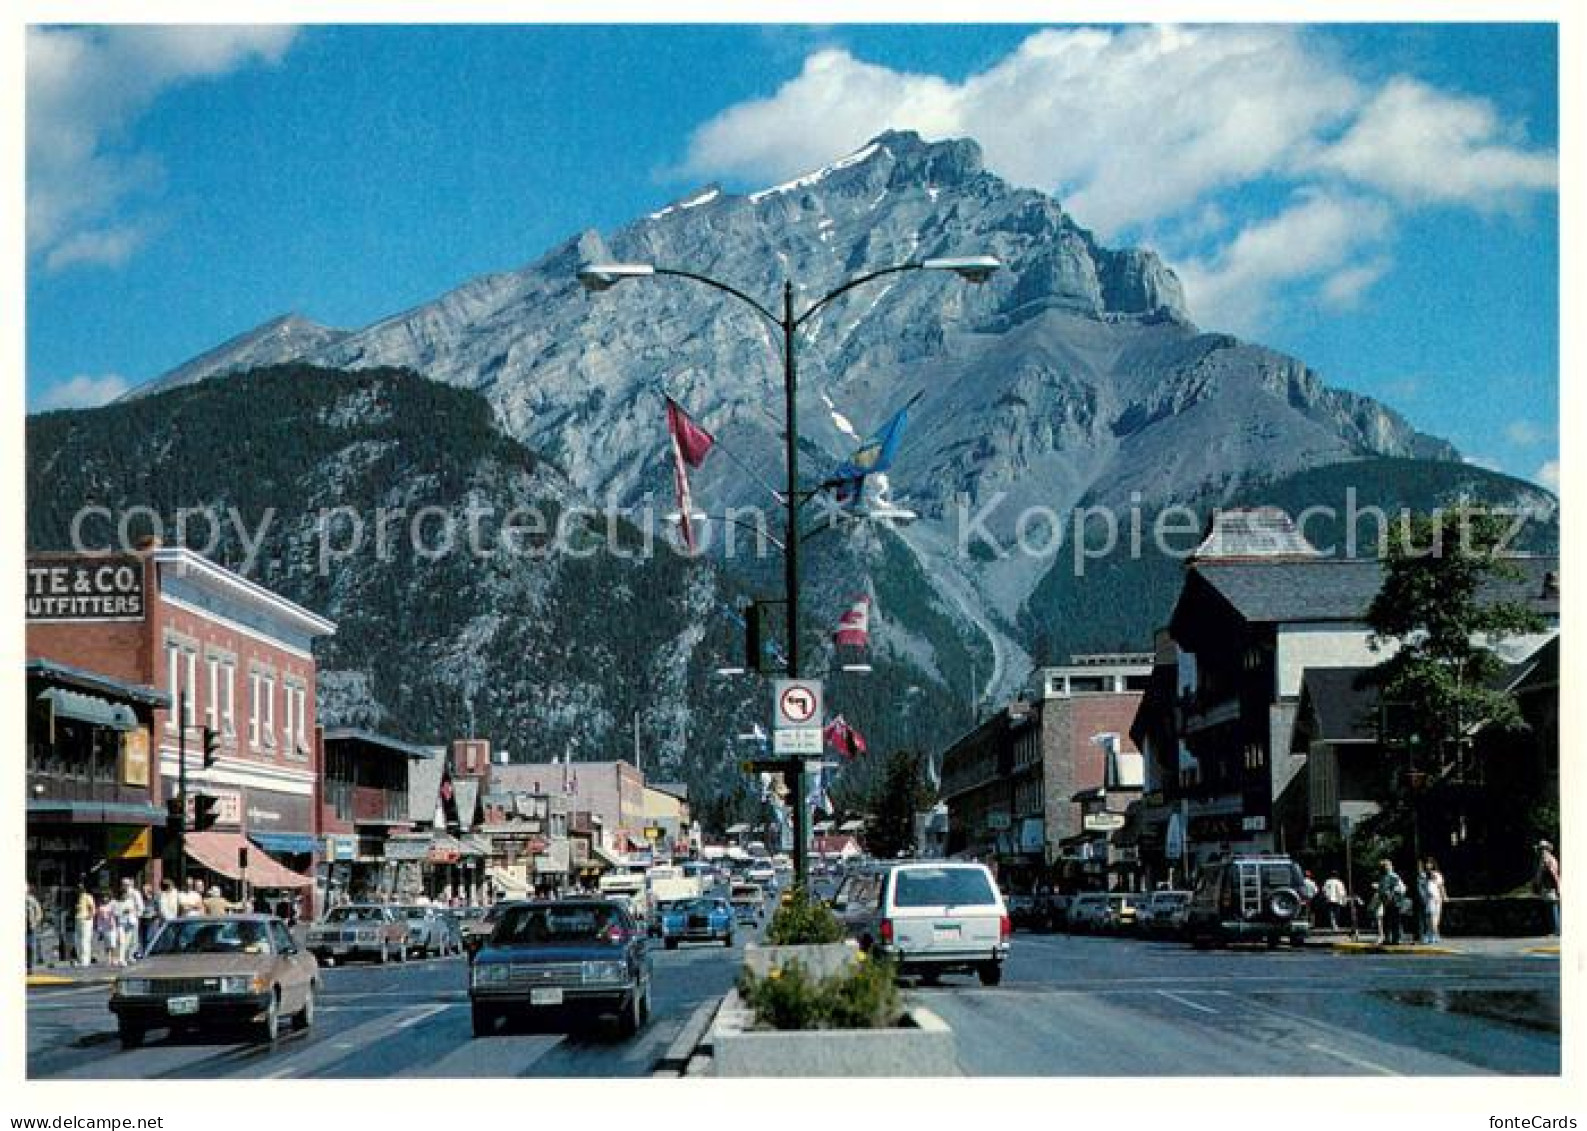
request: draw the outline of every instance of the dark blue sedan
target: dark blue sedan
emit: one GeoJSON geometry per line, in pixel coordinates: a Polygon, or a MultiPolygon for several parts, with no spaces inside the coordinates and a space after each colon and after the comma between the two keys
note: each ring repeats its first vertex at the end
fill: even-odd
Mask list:
{"type": "Polygon", "coordinates": [[[724,900],[717,898],[701,898],[679,902],[667,907],[661,915],[661,933],[666,949],[675,949],[683,942],[721,942],[729,947],[733,946],[735,918],[731,906],[724,900]]]}
{"type": "Polygon", "coordinates": [[[475,957],[470,972],[470,995],[474,1036],[494,1034],[500,1020],[510,1015],[564,1019],[570,1022],[614,1015],[623,1035],[633,1035],[649,1020],[651,997],[651,962],[646,939],[625,908],[608,900],[585,899],[560,901],[528,901],[505,905],[490,937],[475,957]]]}

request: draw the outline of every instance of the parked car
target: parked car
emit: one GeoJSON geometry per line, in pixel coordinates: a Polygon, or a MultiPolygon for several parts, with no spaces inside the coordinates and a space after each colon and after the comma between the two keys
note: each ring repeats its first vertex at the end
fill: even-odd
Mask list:
{"type": "Polygon", "coordinates": [[[1190,892],[1164,889],[1151,892],[1140,910],[1137,923],[1138,932],[1148,937],[1161,938],[1174,938],[1183,922],[1182,913],[1190,899],[1190,892]]]}
{"type": "Polygon", "coordinates": [[[655,906],[655,912],[651,917],[647,926],[648,935],[657,939],[663,936],[663,926],[666,916],[671,910],[688,901],[672,899],[658,901],[655,906]]]}
{"type": "Polygon", "coordinates": [[[149,1029],[179,1029],[244,1024],[253,1026],[259,1040],[274,1042],[283,1019],[290,1018],[295,1028],[308,1029],[314,1021],[320,970],[316,959],[293,941],[284,922],[270,915],[226,915],[183,918],[166,923],[151,941],[146,955],[123,972],[114,982],[108,1006],[117,1019],[118,1036],[124,1049],[139,1047],[149,1029]]]}
{"type": "Polygon", "coordinates": [[[651,961],[648,940],[625,908],[614,901],[599,899],[515,902],[504,906],[492,935],[476,956],[470,971],[470,998],[474,1036],[493,1034],[501,1018],[514,1013],[557,1018],[571,1023],[614,1014],[623,1035],[634,1035],[649,1018],[651,1006],[651,961]]]}
{"type": "Polygon", "coordinates": [[[764,915],[765,896],[763,889],[754,884],[734,882],[730,887],[730,902],[737,923],[759,925],[764,915]]]}
{"type": "Polygon", "coordinates": [[[392,910],[406,923],[408,932],[404,945],[409,953],[421,957],[432,955],[444,956],[462,950],[455,925],[443,909],[425,905],[395,905],[392,910]]]}
{"type": "Polygon", "coordinates": [[[341,959],[365,955],[384,963],[393,959],[406,960],[409,929],[406,921],[399,918],[389,906],[374,904],[350,904],[332,909],[307,931],[305,946],[319,961],[330,967],[341,959]]]}
{"type": "Polygon", "coordinates": [[[1262,941],[1273,948],[1286,939],[1295,947],[1303,944],[1310,929],[1302,896],[1304,873],[1288,855],[1238,855],[1203,865],[1186,910],[1185,936],[1198,948],[1243,941],[1262,941]]]}
{"type": "Polygon", "coordinates": [[[1105,933],[1119,935],[1134,933],[1137,925],[1140,906],[1145,897],[1137,893],[1113,893],[1108,895],[1106,909],[1102,917],[1101,930],[1105,933]]]}
{"type": "Polygon", "coordinates": [[[458,923],[463,950],[471,960],[494,929],[502,903],[489,906],[474,906],[458,909],[454,914],[458,923]]]}
{"type": "Polygon", "coordinates": [[[1074,896],[1068,894],[1052,893],[1046,897],[1046,912],[1045,919],[1047,930],[1068,930],[1069,916],[1069,909],[1074,896]]]}
{"type": "Polygon", "coordinates": [[[1009,952],[1012,927],[1006,906],[989,869],[977,863],[916,862],[888,865],[876,871],[851,875],[839,892],[840,906],[834,909],[848,932],[863,947],[897,963],[901,973],[914,973],[929,983],[948,972],[975,972],[983,985],[994,986],[1001,982],[1003,964],[1009,952]]]}
{"type": "Polygon", "coordinates": [[[1092,933],[1102,930],[1108,908],[1108,897],[1106,893],[1086,892],[1073,896],[1068,906],[1066,920],[1067,930],[1072,933],[1092,933]]]}
{"type": "Polygon", "coordinates": [[[1012,925],[1017,930],[1034,930],[1040,923],[1040,914],[1041,910],[1039,898],[1032,894],[1012,894],[1007,897],[1006,901],[1012,925]]]}
{"type": "Polygon", "coordinates": [[[661,933],[666,949],[675,949],[683,942],[721,942],[728,947],[733,946],[735,915],[729,902],[719,898],[703,897],[695,900],[676,902],[658,917],[661,922],[661,933]]]}

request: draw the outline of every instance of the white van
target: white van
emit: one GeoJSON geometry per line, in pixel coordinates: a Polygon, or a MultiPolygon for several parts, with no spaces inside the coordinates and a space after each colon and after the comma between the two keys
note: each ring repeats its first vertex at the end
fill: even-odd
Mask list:
{"type": "Polygon", "coordinates": [[[831,903],[850,936],[875,952],[896,962],[901,972],[918,974],[928,984],[947,972],[975,972],[983,985],[998,986],[1010,948],[1011,924],[1006,905],[988,868],[974,863],[920,862],[889,865],[879,870],[858,871],[847,877],[831,903]]]}

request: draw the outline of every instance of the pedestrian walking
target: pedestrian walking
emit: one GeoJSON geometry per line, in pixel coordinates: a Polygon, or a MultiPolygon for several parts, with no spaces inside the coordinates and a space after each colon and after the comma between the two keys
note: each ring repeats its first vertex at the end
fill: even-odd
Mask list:
{"type": "Polygon", "coordinates": [[[1301,894],[1307,913],[1315,923],[1318,917],[1319,908],[1320,889],[1310,870],[1304,872],[1301,890],[1301,894]]]}
{"type": "Polygon", "coordinates": [[[1398,946],[1402,941],[1402,926],[1408,901],[1407,889],[1403,880],[1394,869],[1392,861],[1386,857],[1380,862],[1380,873],[1375,887],[1380,919],[1379,942],[1398,946]]]}
{"type": "Polygon", "coordinates": [[[1441,916],[1447,893],[1444,879],[1434,858],[1429,857],[1424,860],[1417,879],[1418,893],[1422,907],[1421,942],[1429,944],[1441,942],[1441,916]]]}
{"type": "Polygon", "coordinates": [[[39,936],[44,918],[44,910],[42,904],[35,895],[32,885],[28,883],[25,887],[26,946],[26,967],[28,973],[32,973],[39,960],[39,936]]]}
{"type": "Polygon", "coordinates": [[[160,911],[155,890],[152,884],[144,884],[140,893],[143,905],[139,923],[139,947],[146,951],[160,924],[160,911]]]}
{"type": "Polygon", "coordinates": [[[159,917],[162,922],[177,919],[181,913],[180,898],[173,881],[168,878],[162,881],[160,892],[157,898],[157,905],[159,917]]]}
{"type": "Polygon", "coordinates": [[[123,878],[121,886],[121,891],[113,906],[117,929],[114,965],[129,965],[139,945],[139,932],[143,909],[142,896],[130,878],[123,878]]]}
{"type": "Polygon", "coordinates": [[[119,965],[119,925],[114,898],[108,890],[102,890],[97,899],[93,922],[94,926],[94,947],[99,959],[110,965],[119,965]]]}
{"type": "Polygon", "coordinates": [[[76,961],[79,967],[86,967],[92,964],[93,958],[93,946],[97,906],[93,896],[84,883],[79,889],[74,913],[76,961]]]}
{"type": "Polygon", "coordinates": [[[1543,839],[1537,844],[1538,861],[1533,884],[1535,891],[1550,903],[1552,934],[1558,936],[1561,930],[1561,871],[1560,864],[1549,841],[1543,839]]]}
{"type": "Polygon", "coordinates": [[[231,905],[223,896],[219,887],[211,885],[202,900],[202,911],[204,915],[218,916],[228,914],[231,910],[231,905]]]}
{"type": "Polygon", "coordinates": [[[1330,873],[1322,886],[1322,896],[1325,916],[1329,930],[1340,930],[1340,918],[1341,910],[1346,904],[1349,897],[1345,885],[1336,873],[1330,873]]]}
{"type": "Polygon", "coordinates": [[[188,881],[187,887],[178,894],[179,916],[186,917],[203,914],[203,890],[201,881],[193,879],[188,881]]]}

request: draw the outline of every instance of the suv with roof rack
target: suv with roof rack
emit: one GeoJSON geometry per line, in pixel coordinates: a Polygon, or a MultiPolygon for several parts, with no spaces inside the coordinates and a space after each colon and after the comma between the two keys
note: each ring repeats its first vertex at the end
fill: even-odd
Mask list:
{"type": "Polygon", "coordinates": [[[1284,854],[1244,854],[1210,862],[1201,869],[1185,915],[1184,935],[1198,948],[1243,941],[1262,941],[1272,948],[1287,939],[1294,947],[1302,946],[1310,929],[1303,897],[1304,875],[1298,864],[1284,854]]]}

